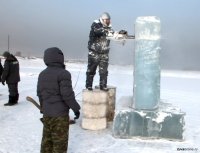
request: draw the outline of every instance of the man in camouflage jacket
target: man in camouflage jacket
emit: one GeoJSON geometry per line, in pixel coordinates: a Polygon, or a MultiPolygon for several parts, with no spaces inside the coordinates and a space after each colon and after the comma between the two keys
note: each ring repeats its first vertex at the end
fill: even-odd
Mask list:
{"type": "Polygon", "coordinates": [[[97,67],[99,66],[100,84],[100,89],[103,90],[107,90],[107,82],[108,70],[109,52],[109,48],[110,40],[109,40],[106,38],[109,32],[113,32],[113,30],[111,28],[110,19],[110,15],[106,12],[102,14],[99,20],[95,20],[92,25],[89,37],[88,47],[89,51],[88,56],[88,63],[86,75],[86,87],[88,90],[92,90],[93,79],[96,72],[97,67]]]}

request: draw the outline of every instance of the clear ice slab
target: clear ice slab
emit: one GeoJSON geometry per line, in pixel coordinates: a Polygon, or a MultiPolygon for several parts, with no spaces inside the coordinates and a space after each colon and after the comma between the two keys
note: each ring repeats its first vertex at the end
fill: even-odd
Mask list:
{"type": "Polygon", "coordinates": [[[135,58],[134,63],[135,61],[134,70],[134,93],[133,91],[134,96],[133,103],[133,108],[141,110],[139,109],[153,110],[158,108],[158,106],[160,99],[160,22],[159,18],[150,16],[151,17],[139,17],[136,19],[135,28],[135,58]]]}
{"type": "Polygon", "coordinates": [[[113,136],[117,138],[128,138],[139,137],[158,138],[163,138],[171,140],[184,140],[184,136],[183,135],[185,123],[184,120],[185,113],[183,112],[178,108],[168,103],[160,103],[159,107],[156,111],[138,110],[131,109],[121,110],[118,112],[116,114],[113,125],[113,136]]]}

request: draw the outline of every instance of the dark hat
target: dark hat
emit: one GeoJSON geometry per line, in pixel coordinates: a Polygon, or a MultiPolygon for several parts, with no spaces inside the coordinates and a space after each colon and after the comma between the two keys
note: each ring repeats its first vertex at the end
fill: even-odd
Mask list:
{"type": "Polygon", "coordinates": [[[7,51],[6,50],[3,54],[3,56],[7,58],[9,55],[10,57],[10,53],[7,51]]]}
{"type": "Polygon", "coordinates": [[[45,50],[44,55],[44,61],[46,65],[53,63],[59,63],[64,64],[64,57],[63,53],[60,49],[56,47],[51,47],[53,48],[49,48],[45,50]]]}

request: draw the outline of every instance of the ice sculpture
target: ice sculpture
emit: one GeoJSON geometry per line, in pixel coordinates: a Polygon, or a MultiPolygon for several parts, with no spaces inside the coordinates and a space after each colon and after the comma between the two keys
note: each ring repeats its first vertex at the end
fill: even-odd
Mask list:
{"type": "Polygon", "coordinates": [[[127,107],[120,110],[115,110],[115,116],[113,124],[113,136],[117,138],[131,138],[135,137],[162,138],[173,140],[182,140],[184,139],[183,135],[185,123],[184,117],[185,113],[178,108],[169,103],[161,103],[160,100],[160,42],[160,20],[156,17],[138,17],[136,21],[135,28],[135,58],[134,81],[132,107],[127,106],[127,107]]]}
{"type": "Polygon", "coordinates": [[[150,110],[155,109],[157,108],[160,100],[160,60],[159,62],[160,56],[160,20],[159,18],[150,16],[151,17],[138,17],[136,21],[135,28],[135,59],[134,80],[134,94],[133,107],[136,109],[146,109],[150,110]]]}

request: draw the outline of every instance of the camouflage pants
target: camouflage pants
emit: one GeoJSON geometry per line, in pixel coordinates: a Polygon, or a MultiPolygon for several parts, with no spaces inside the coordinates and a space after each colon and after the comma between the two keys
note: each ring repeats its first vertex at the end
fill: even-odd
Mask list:
{"type": "Polygon", "coordinates": [[[69,121],[69,117],[67,116],[63,116],[61,117],[44,117],[43,120],[44,127],[43,128],[43,135],[41,145],[41,153],[65,153],[67,152],[68,144],[68,139],[69,121]]]}
{"type": "Polygon", "coordinates": [[[93,75],[93,77],[96,73],[96,70],[99,65],[99,74],[102,75],[106,75],[107,77],[108,71],[108,65],[109,57],[108,52],[106,53],[97,53],[93,51],[89,50],[88,58],[88,62],[87,73],[89,75],[93,75]]]}

